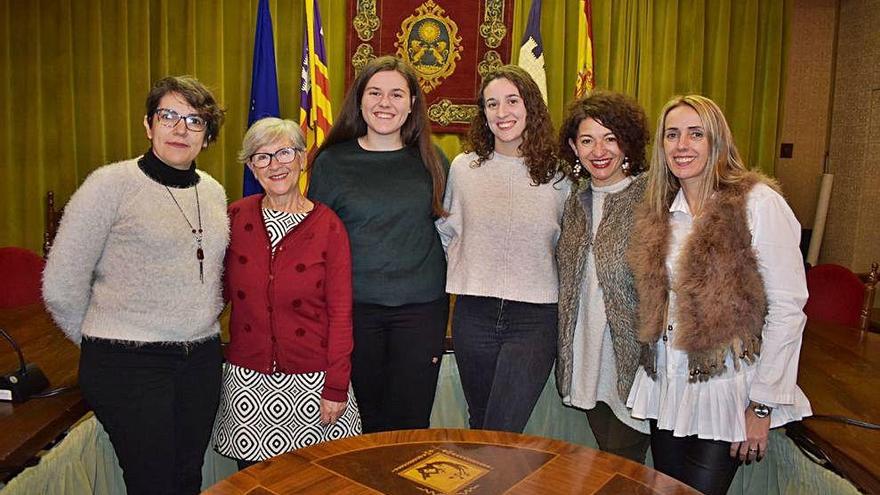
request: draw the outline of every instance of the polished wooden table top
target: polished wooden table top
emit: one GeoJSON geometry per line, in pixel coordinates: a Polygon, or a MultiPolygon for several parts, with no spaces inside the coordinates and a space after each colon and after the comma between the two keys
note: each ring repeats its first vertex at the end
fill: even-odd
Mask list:
{"type": "MultiPolygon", "coordinates": [[[[78,389],[54,397],[34,399],[18,404],[0,401],[0,470],[9,470],[23,466],[40,450],[66,430],[87,412],[87,407],[78,389]]],[[[18,308],[0,309],[0,327],[10,334],[21,348],[27,362],[36,363],[48,378],[51,388],[76,385],[79,355],[79,348],[67,339],[55,325],[42,305],[33,305],[18,308]]],[[[18,369],[18,356],[4,339],[0,344],[0,372],[5,373],[18,369]]]]}
{"type": "MultiPolygon", "coordinates": [[[[801,351],[798,382],[808,397],[815,415],[837,415],[880,424],[880,334],[820,322],[808,322],[801,351]]],[[[802,422],[808,434],[825,452],[835,465],[842,469],[849,478],[870,493],[880,493],[880,431],[840,423],[808,418],[802,422]]]]}
{"type": "Polygon", "coordinates": [[[205,493],[214,495],[325,494],[343,495],[388,493],[397,495],[454,494],[614,494],[625,493],[650,494],[696,494],[693,489],[657,471],[622,458],[558,440],[503,432],[450,429],[430,429],[387,432],[358,436],[317,445],[285,454],[250,467],[209,488],[205,493]]]}

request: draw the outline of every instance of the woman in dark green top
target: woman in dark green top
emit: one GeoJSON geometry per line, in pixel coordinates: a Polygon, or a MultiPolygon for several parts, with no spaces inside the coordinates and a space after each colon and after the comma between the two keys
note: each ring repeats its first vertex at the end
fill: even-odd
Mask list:
{"type": "Polygon", "coordinates": [[[308,196],[332,208],[346,225],[351,243],[354,297],[354,349],[352,357],[352,383],[360,409],[364,432],[428,427],[442,354],[449,302],[445,291],[445,257],[432,221],[444,214],[442,206],[447,165],[431,142],[425,101],[412,68],[398,58],[386,56],[372,60],[360,73],[346,97],[339,118],[315,156],[308,196]]]}

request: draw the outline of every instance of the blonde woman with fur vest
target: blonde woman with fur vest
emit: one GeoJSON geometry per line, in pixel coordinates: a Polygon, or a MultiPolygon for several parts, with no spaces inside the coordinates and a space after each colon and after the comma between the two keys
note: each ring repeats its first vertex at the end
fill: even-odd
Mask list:
{"type": "Polygon", "coordinates": [[[557,252],[557,261],[560,283],[558,352],[556,370],[557,386],[564,404],[585,410],[589,424],[600,449],[642,463],[649,445],[648,422],[632,417],[625,404],[638,367],[640,347],[637,337],[637,297],[633,276],[626,259],[634,223],[634,211],[643,198],[647,182],[645,153],[650,134],[644,110],[636,101],[620,93],[597,92],[570,104],[560,131],[560,156],[567,163],[571,179],[576,185],[566,200],[557,252]]]}
{"type": "Polygon", "coordinates": [[[772,180],[749,170],[743,164],[722,111],[712,100],[698,95],[674,97],[664,108],[659,121],[645,201],[637,214],[629,260],[635,275],[639,299],[639,339],[642,343],[641,364],[627,402],[635,418],[649,418],[654,467],[708,494],[725,494],[741,462],[761,461],[768,449],[768,429],[811,415],[809,402],[796,383],[798,360],[806,318],[802,310],[808,296],[799,248],[800,226],[772,180]]]}

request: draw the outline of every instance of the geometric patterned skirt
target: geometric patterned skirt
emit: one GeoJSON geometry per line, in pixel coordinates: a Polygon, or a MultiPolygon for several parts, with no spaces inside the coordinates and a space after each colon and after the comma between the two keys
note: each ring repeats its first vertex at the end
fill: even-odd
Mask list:
{"type": "Polygon", "coordinates": [[[223,366],[223,381],[220,401],[212,437],[213,448],[220,454],[231,458],[252,461],[261,461],[292,450],[327,441],[361,434],[361,422],[356,402],[351,387],[349,387],[347,407],[335,424],[327,426],[320,425],[320,403],[325,375],[324,371],[300,374],[287,374],[283,373],[265,374],[225,362],[223,366]]]}

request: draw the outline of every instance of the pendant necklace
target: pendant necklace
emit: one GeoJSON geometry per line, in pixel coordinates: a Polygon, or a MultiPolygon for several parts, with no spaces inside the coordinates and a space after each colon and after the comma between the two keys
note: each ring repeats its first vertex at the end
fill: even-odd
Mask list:
{"type": "Polygon", "coordinates": [[[165,188],[190,228],[193,236],[197,244],[196,257],[199,263],[199,273],[201,283],[204,283],[204,277],[203,266],[204,254],[202,242],[203,236],[202,223],[200,211],[200,205],[197,185],[194,186],[196,199],[198,222],[198,228],[196,229],[185,214],[177,200],[166,184],[165,188]]]}

